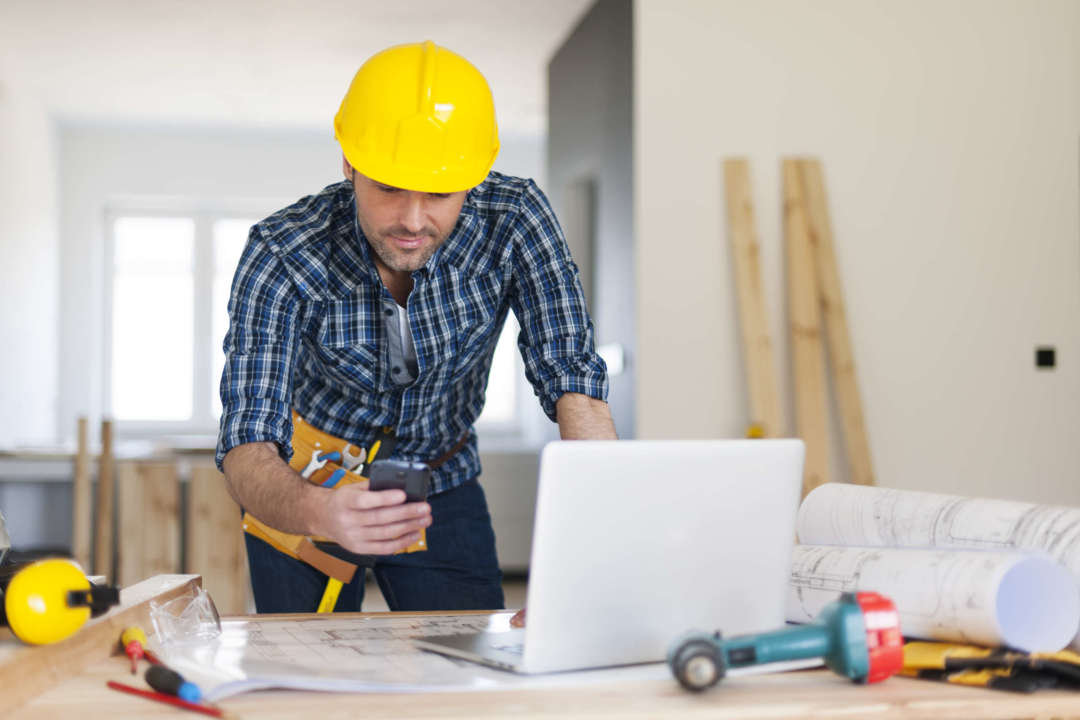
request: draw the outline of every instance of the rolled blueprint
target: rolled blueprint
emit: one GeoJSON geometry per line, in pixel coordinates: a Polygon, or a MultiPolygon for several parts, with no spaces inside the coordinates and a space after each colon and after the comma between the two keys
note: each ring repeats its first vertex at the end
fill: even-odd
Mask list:
{"type": "Polygon", "coordinates": [[[799,545],[794,550],[787,608],[788,621],[807,623],[842,592],[875,591],[892,598],[898,610],[901,630],[906,637],[994,646],[1005,645],[1022,650],[1053,652],[1061,649],[1075,636],[1080,618],[1080,594],[1070,573],[1046,556],[1020,553],[1011,553],[799,545]]]}
{"type": "MultiPolygon", "coordinates": [[[[818,487],[807,496],[799,509],[797,529],[800,541],[804,544],[885,547],[977,549],[997,551],[1042,551],[1068,570],[1080,589],[1080,508],[1057,506],[831,483],[818,487]]],[[[1071,642],[1071,648],[1080,650],[1079,632],[1071,642]]]]}

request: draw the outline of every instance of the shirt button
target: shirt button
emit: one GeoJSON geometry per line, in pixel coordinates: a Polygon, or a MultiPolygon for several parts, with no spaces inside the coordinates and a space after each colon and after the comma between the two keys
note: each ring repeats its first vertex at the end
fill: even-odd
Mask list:
{"type": "Polygon", "coordinates": [[[390,316],[394,314],[394,310],[388,308],[383,311],[386,316],[390,316]]]}
{"type": "Polygon", "coordinates": [[[394,374],[398,374],[401,372],[401,368],[397,366],[396,366],[392,368],[392,373],[394,374]]]}

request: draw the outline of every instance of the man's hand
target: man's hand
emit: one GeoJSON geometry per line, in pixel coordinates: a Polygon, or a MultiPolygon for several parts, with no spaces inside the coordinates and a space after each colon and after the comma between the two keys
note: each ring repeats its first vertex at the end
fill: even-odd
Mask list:
{"type": "Polygon", "coordinates": [[[431,524],[431,507],[425,502],[403,504],[407,496],[402,490],[368,491],[364,484],[360,483],[324,493],[324,506],[316,522],[322,529],[318,534],[333,540],[347,550],[359,554],[388,555],[404,549],[420,539],[419,530],[431,524]]]}
{"type": "Polygon", "coordinates": [[[391,554],[407,547],[419,539],[419,530],[431,524],[431,508],[427,502],[403,504],[406,498],[402,490],[369,491],[365,482],[334,490],[320,487],[305,480],[280,457],[274,443],[250,443],[235,447],[225,456],[224,465],[227,486],[231,495],[240,505],[270,527],[286,533],[326,537],[350,551],[362,554],[391,554]]]}

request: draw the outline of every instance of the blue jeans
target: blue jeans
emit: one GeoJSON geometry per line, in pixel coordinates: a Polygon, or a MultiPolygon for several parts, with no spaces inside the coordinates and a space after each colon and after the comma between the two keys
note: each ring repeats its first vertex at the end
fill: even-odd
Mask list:
{"type": "MultiPolygon", "coordinates": [[[[385,556],[363,556],[350,553],[335,545],[320,544],[321,548],[341,558],[360,565],[352,581],[342,588],[335,609],[339,612],[360,612],[364,593],[365,566],[370,566],[391,611],[503,609],[502,575],[496,556],[494,535],[484,493],[478,482],[473,480],[455,488],[429,497],[433,523],[427,529],[427,551],[385,556]]],[[[277,551],[263,541],[245,533],[247,553],[257,613],[314,613],[327,585],[327,577],[317,569],[277,551]]]]}

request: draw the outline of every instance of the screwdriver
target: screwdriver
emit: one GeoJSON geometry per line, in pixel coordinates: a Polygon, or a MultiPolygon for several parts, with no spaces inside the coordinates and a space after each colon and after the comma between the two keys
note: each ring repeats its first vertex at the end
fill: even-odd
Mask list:
{"type": "Polygon", "coordinates": [[[194,684],[185,680],[180,674],[162,665],[153,665],[145,672],[145,680],[156,691],[177,697],[190,703],[198,703],[202,696],[200,689],[194,684]]]}
{"type": "Polygon", "coordinates": [[[131,661],[131,675],[135,674],[138,660],[146,656],[146,652],[147,638],[143,630],[137,626],[130,626],[124,630],[120,638],[120,642],[125,652],[131,661]]]}

